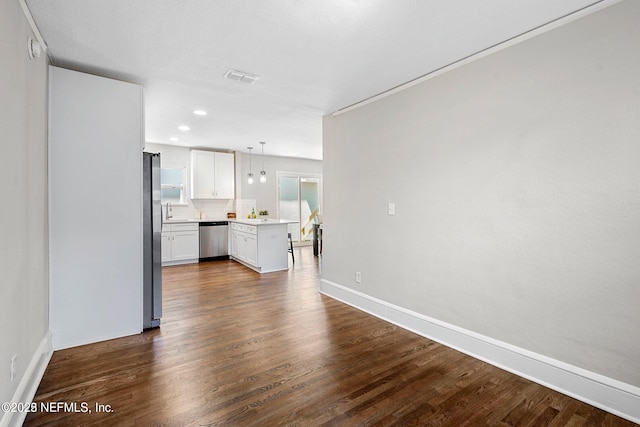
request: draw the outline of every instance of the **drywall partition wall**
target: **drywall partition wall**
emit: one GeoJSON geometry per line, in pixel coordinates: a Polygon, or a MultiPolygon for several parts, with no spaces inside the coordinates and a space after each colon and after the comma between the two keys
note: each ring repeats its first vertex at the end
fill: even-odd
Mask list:
{"type": "MultiPolygon", "coordinates": [[[[36,39],[18,1],[1,1],[0,6],[0,55],[2,62],[0,69],[0,128],[2,133],[0,161],[0,198],[2,205],[0,216],[0,323],[2,330],[0,337],[0,402],[27,401],[32,398],[51,353],[48,332],[48,245],[47,214],[47,54],[30,61],[27,49],[27,37],[36,39]],[[11,361],[14,356],[14,379],[10,374],[11,361]]],[[[20,424],[25,415],[0,411],[0,426],[20,424]]]]}
{"type": "Polygon", "coordinates": [[[625,1],[402,91],[340,115],[324,117],[324,159],[325,199],[323,267],[323,291],[361,304],[361,308],[428,320],[540,358],[590,375],[640,398],[640,262],[640,105],[640,27],[640,2],[625,1]],[[396,203],[396,216],[387,215],[388,202],[396,203]],[[362,283],[354,283],[354,272],[361,272],[362,283]]]}
{"type": "Polygon", "coordinates": [[[50,111],[49,134],[50,210],[50,318],[54,349],[60,349],[136,333],[142,331],[142,178],[142,88],[136,85],[50,66],[50,111]]]}

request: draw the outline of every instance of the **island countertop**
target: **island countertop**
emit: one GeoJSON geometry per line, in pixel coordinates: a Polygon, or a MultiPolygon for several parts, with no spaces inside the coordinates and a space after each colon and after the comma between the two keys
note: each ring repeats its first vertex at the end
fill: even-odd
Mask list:
{"type": "Polygon", "coordinates": [[[253,219],[249,219],[238,218],[234,219],[230,219],[228,220],[231,224],[232,222],[249,225],[268,225],[285,224],[296,223],[297,221],[282,219],[259,219],[261,218],[253,219]]]}
{"type": "Polygon", "coordinates": [[[228,221],[228,219],[226,218],[210,218],[206,219],[206,218],[201,219],[187,218],[176,218],[164,219],[163,217],[163,222],[164,224],[187,223],[192,223],[211,222],[224,221],[228,221]]]}
{"type": "Polygon", "coordinates": [[[171,218],[169,219],[163,219],[163,223],[167,224],[184,223],[216,222],[217,221],[227,221],[230,223],[234,222],[249,225],[264,225],[283,224],[296,223],[297,221],[282,219],[248,219],[238,218],[234,219],[222,218],[204,218],[200,219],[184,218],[171,218]]]}

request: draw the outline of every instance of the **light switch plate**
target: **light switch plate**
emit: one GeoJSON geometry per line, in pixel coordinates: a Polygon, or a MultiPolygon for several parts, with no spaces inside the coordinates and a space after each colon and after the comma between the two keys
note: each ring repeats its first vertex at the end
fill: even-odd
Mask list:
{"type": "Polygon", "coordinates": [[[16,374],[16,365],[17,355],[15,355],[11,358],[10,369],[10,381],[13,382],[16,374]]]}
{"type": "Polygon", "coordinates": [[[395,203],[388,203],[388,215],[395,215],[396,211],[395,203]]]}

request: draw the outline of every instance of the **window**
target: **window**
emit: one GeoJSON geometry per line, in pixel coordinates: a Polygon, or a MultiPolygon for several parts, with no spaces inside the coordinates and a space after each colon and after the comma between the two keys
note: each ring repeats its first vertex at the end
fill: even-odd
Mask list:
{"type": "Polygon", "coordinates": [[[186,204],[185,189],[185,182],[186,170],[183,168],[161,168],[161,201],[163,204],[168,202],[174,204],[186,204]]]}

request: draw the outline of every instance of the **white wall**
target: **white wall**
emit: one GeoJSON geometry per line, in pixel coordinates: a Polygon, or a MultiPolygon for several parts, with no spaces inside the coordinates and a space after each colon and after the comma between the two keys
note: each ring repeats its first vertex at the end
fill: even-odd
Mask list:
{"type": "MultiPolygon", "coordinates": [[[[47,343],[48,319],[48,248],[47,205],[47,56],[30,61],[26,48],[28,35],[34,38],[18,1],[1,1],[0,6],[0,57],[2,61],[0,68],[0,130],[2,135],[0,161],[0,200],[2,204],[0,216],[0,323],[2,330],[0,337],[0,402],[8,402],[14,397],[25,398],[38,383],[36,365],[46,366],[49,357],[41,352],[51,352],[47,343]],[[10,359],[17,354],[16,377],[12,383],[9,374],[10,359]]],[[[0,411],[0,425],[8,421],[11,415],[0,411]]]]}
{"type": "Polygon", "coordinates": [[[142,332],[142,150],[143,132],[142,109],[142,88],[136,85],[50,66],[49,153],[50,211],[50,317],[54,349],[80,345],[142,332]]]}
{"type": "Polygon", "coordinates": [[[636,387],[640,386],[640,172],[640,26],[640,2],[629,0],[478,60],[403,91],[351,111],[324,119],[324,171],[326,197],[323,270],[324,283],[336,284],[393,305],[636,387]],[[386,203],[395,201],[398,215],[388,217],[386,203]],[[362,271],[362,284],[354,283],[354,271],[362,271]]]}
{"type": "MultiPolygon", "coordinates": [[[[262,167],[263,160],[259,154],[254,153],[252,157],[252,171],[254,175],[254,184],[250,185],[247,182],[247,175],[249,172],[249,153],[237,152],[236,157],[238,160],[236,164],[236,194],[239,199],[255,200],[256,210],[268,210],[273,218],[277,211],[277,185],[276,172],[290,172],[306,174],[322,175],[323,161],[288,157],[283,157],[264,155],[264,167],[267,174],[267,183],[263,184],[259,184],[259,173],[262,167]]],[[[267,151],[269,144],[265,144],[265,151],[267,151]]],[[[246,212],[238,212],[238,215],[246,214],[246,212]]]]}

